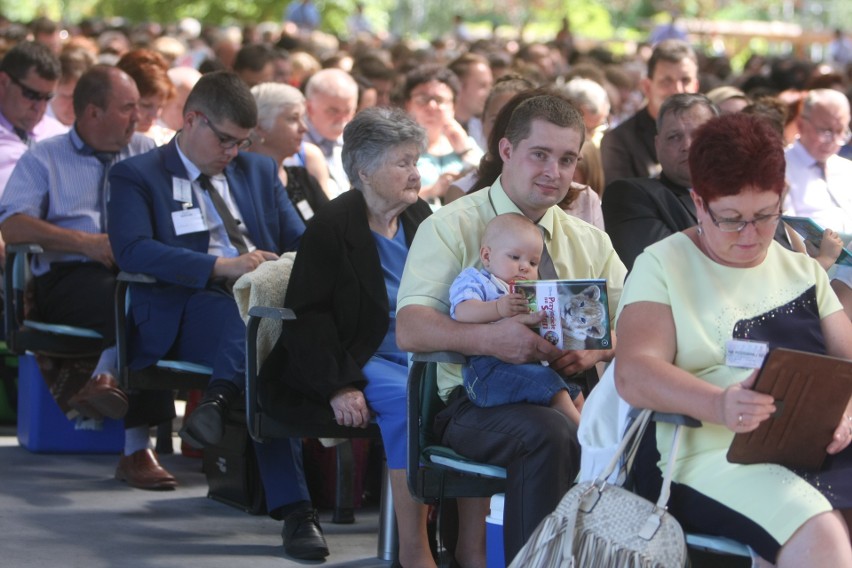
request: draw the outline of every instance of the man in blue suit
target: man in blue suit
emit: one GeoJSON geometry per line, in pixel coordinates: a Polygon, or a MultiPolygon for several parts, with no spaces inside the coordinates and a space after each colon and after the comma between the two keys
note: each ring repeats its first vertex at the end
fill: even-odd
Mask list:
{"type": "MultiPolygon", "coordinates": [[[[148,274],[158,279],[155,285],[137,285],[132,288],[133,303],[129,317],[129,363],[132,370],[148,366],[167,355],[212,367],[211,381],[202,403],[191,415],[181,437],[198,446],[216,444],[223,436],[225,412],[245,386],[245,327],[231,293],[231,285],[239,277],[282,252],[296,250],[304,227],[278,178],[277,165],[270,159],[256,154],[239,152],[250,145],[250,135],[257,122],[257,108],[248,87],[234,73],[218,72],[202,76],[185,103],[183,128],[170,143],[123,163],[110,171],[109,236],[117,264],[122,270],[148,274]]],[[[300,559],[322,559],[329,553],[306,487],[299,439],[255,445],[271,517],[285,520],[283,533],[285,552],[300,559]]]]}

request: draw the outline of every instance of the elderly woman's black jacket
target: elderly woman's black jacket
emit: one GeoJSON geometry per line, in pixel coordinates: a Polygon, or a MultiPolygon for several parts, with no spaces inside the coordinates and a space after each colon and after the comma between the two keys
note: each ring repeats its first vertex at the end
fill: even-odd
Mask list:
{"type": "MultiPolygon", "coordinates": [[[[366,202],[361,192],[353,188],[324,206],[311,221],[301,241],[288,286],[284,305],[295,312],[297,320],[285,323],[281,337],[261,370],[262,382],[269,389],[260,393],[273,404],[299,405],[301,396],[324,404],[338,390],[347,385],[362,389],[367,382],[361,370],[380,345],[389,326],[389,304],[377,247],[368,223],[366,202]]],[[[399,218],[409,247],[419,225],[432,211],[421,199],[401,213],[399,218]]]]}

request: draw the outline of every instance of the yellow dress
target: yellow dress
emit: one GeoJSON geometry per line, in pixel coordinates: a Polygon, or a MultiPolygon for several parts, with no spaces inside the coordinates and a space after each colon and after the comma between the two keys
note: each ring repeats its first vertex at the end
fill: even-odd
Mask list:
{"type": "MultiPolygon", "coordinates": [[[[802,254],[789,252],[773,241],[762,264],[752,268],[731,268],[716,263],[703,254],[685,234],[678,233],[649,247],[638,257],[625,285],[618,313],[628,304],[643,301],[657,302],[671,306],[676,328],[677,351],[674,364],[704,380],[723,388],[746,379],[752,370],[729,367],[725,363],[725,342],[733,338],[766,341],[773,347],[785,347],[813,352],[826,352],[819,320],[843,308],[830,287],[826,273],[815,261],[802,254]]],[[[728,463],[725,456],[734,434],[722,425],[704,424],[701,428],[685,431],[676,462],[673,481],[687,486],[748,518],[765,530],[781,545],[810,517],[833,508],[832,504],[815,485],[785,467],[769,464],[747,466],[728,463]]],[[[661,457],[660,464],[667,464],[672,432],[671,425],[659,424],[657,428],[657,446],[661,457]]],[[[649,322],[649,332],[653,331],[653,322],[649,322]]]]}

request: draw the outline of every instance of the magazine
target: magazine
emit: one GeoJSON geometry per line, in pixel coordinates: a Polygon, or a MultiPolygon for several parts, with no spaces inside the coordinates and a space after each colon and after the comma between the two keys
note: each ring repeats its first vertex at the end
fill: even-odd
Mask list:
{"type": "Polygon", "coordinates": [[[530,310],[534,312],[544,311],[546,316],[540,327],[540,335],[561,349],[571,350],[608,349],[612,347],[606,279],[589,279],[587,280],[539,280],[517,281],[513,283],[513,291],[522,294],[528,299],[530,310]]]}
{"type": "MultiPolygon", "coordinates": [[[[811,219],[806,217],[801,217],[789,216],[783,215],[782,220],[795,230],[805,240],[809,242],[816,247],[819,248],[823,235],[824,229],[811,219]]],[[[834,263],[846,266],[852,266],[852,255],[844,248],[834,263]]]]}

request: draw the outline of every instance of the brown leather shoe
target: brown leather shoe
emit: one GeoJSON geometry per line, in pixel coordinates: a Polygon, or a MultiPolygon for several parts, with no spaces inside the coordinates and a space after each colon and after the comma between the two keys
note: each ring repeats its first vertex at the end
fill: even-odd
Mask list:
{"type": "Polygon", "coordinates": [[[122,456],[116,469],[115,478],[121,481],[125,481],[133,487],[149,490],[163,490],[174,489],[178,484],[176,479],[160,465],[156,454],[153,450],[147,449],[138,451],[129,456],[122,456]]]}
{"type": "Polygon", "coordinates": [[[99,419],[106,417],[114,419],[120,419],[127,413],[128,405],[128,399],[125,393],[118,387],[116,379],[109,373],[100,373],[86,383],[80,391],[69,399],[70,406],[85,417],[99,419]]]}

